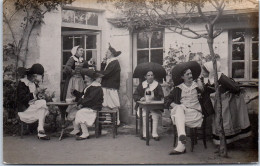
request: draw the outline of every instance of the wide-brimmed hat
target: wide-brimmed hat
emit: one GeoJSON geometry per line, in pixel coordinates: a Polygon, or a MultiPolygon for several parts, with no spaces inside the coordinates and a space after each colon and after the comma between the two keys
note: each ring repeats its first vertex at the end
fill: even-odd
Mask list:
{"type": "Polygon", "coordinates": [[[32,67],[27,70],[27,74],[33,74],[44,75],[44,68],[41,64],[37,63],[35,64],[33,64],[32,67]]]}
{"type": "Polygon", "coordinates": [[[192,73],[193,78],[194,80],[198,78],[201,72],[201,68],[198,62],[194,61],[188,61],[190,62],[186,62],[176,65],[172,70],[172,79],[174,83],[174,86],[176,86],[182,83],[183,83],[183,79],[180,77],[182,76],[184,71],[188,69],[190,69],[192,73]]]}
{"type": "Polygon", "coordinates": [[[108,48],[110,52],[111,52],[114,57],[116,57],[120,55],[121,53],[121,51],[117,51],[112,47],[111,46],[109,42],[109,48],[108,48]]]}
{"type": "Polygon", "coordinates": [[[150,71],[152,71],[155,76],[156,79],[160,80],[164,78],[165,80],[166,76],[166,72],[164,68],[160,64],[152,62],[147,62],[139,64],[138,64],[134,70],[133,77],[134,78],[139,78],[143,79],[146,74],[150,71]]]}
{"type": "Polygon", "coordinates": [[[82,70],[81,68],[81,73],[82,75],[86,75],[93,79],[102,78],[104,75],[98,72],[91,69],[87,69],[83,68],[82,70]]]}

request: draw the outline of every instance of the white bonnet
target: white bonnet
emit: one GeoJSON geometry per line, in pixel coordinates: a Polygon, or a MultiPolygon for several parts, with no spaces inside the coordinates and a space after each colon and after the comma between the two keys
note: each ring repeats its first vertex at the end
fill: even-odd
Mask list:
{"type": "Polygon", "coordinates": [[[74,56],[76,53],[79,46],[78,44],[78,46],[74,46],[71,51],[72,55],[74,56]]]}
{"type": "MultiPolygon", "coordinates": [[[[213,63],[214,62],[210,61],[203,64],[203,66],[207,69],[209,73],[212,73],[213,71],[213,63]]],[[[218,60],[217,62],[217,72],[220,72],[221,66],[220,62],[218,60]]]]}

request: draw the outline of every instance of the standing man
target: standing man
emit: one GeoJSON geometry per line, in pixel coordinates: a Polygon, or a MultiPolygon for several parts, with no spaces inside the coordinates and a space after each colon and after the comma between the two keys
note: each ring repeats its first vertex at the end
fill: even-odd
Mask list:
{"type": "Polygon", "coordinates": [[[121,53],[121,51],[116,51],[109,43],[109,47],[106,53],[106,61],[101,63],[101,74],[103,74],[102,82],[101,83],[104,95],[104,99],[103,106],[105,109],[109,109],[117,111],[117,125],[121,124],[120,123],[119,116],[119,109],[120,105],[118,92],[120,85],[120,76],[121,68],[119,62],[116,57],[120,55],[121,53]]]}

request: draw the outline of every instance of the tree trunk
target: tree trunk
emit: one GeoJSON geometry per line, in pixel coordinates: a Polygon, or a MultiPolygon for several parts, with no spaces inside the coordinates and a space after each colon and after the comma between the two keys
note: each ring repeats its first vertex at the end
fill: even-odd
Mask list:
{"type": "Polygon", "coordinates": [[[19,52],[18,62],[18,66],[20,66],[24,67],[26,65],[26,61],[28,50],[28,45],[31,33],[35,24],[35,21],[30,22],[32,23],[28,22],[28,24],[25,28],[22,36],[19,42],[18,48],[19,52]]]}
{"type": "Polygon", "coordinates": [[[217,132],[219,133],[220,142],[219,151],[219,155],[223,157],[227,157],[227,149],[225,135],[223,124],[222,109],[222,104],[221,95],[219,91],[218,76],[217,68],[217,64],[215,55],[213,47],[214,40],[213,35],[213,25],[210,25],[209,28],[209,36],[207,40],[207,41],[209,48],[210,54],[212,58],[214,73],[214,81],[216,92],[215,96],[216,100],[215,107],[215,120],[217,132]]]}

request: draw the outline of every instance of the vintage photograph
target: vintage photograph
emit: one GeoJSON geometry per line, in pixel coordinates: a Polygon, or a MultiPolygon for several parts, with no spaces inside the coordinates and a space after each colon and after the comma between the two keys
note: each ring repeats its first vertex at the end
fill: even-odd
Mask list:
{"type": "Polygon", "coordinates": [[[173,165],[188,164],[258,164],[259,116],[258,80],[259,76],[259,0],[3,0],[3,126],[3,164],[169,164],[173,165]]]}

